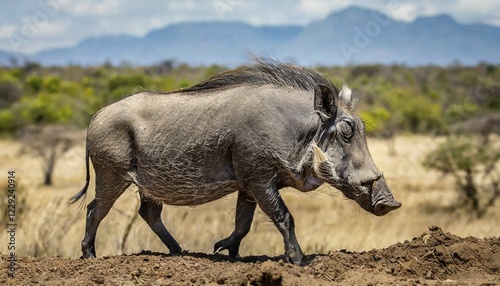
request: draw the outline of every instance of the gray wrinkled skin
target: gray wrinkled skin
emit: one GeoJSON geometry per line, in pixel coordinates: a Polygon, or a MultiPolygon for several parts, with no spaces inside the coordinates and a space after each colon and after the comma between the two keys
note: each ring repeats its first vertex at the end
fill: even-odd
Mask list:
{"type": "Polygon", "coordinates": [[[346,86],[339,92],[327,79],[312,71],[295,66],[276,63],[260,62],[252,66],[247,66],[224,73],[191,88],[170,93],[143,92],[135,94],[102,109],[95,115],[88,128],[87,141],[87,182],[84,188],[69,201],[73,203],[85,195],[89,183],[88,158],[92,160],[96,177],[96,198],[88,205],[85,235],[82,244],[83,258],[96,257],[94,243],[98,226],[119,196],[132,184],[137,185],[141,198],[140,214],[174,255],[183,251],[165,227],[161,219],[162,204],[189,206],[195,206],[215,200],[234,192],[238,192],[235,229],[231,235],[215,244],[214,251],[228,250],[230,256],[237,257],[241,241],[249,231],[257,204],[269,216],[283,236],[287,260],[297,264],[303,263],[303,254],[295,236],[294,222],[279,193],[279,189],[290,186],[303,191],[312,191],[325,182],[341,190],[345,196],[356,201],[364,209],[376,215],[383,215],[401,206],[392,196],[381,173],[374,164],[367,148],[363,125],[359,117],[352,112],[353,100],[346,86]]]}

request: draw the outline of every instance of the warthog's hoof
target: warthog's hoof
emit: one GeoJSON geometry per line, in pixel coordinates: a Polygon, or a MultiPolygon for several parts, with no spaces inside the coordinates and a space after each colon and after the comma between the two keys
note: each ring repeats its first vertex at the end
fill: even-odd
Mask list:
{"type": "Polygon", "coordinates": [[[230,257],[234,258],[239,257],[239,243],[231,242],[230,238],[226,238],[214,244],[214,254],[219,252],[223,250],[228,250],[229,254],[230,257]]]}

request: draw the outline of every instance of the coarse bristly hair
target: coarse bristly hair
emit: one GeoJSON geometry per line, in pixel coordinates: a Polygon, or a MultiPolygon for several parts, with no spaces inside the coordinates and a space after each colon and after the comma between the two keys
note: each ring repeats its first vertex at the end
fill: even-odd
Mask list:
{"type": "MultiPolygon", "coordinates": [[[[220,73],[205,81],[188,88],[183,89],[177,92],[187,93],[206,92],[217,90],[223,90],[243,85],[253,85],[257,86],[268,85],[274,85],[280,87],[285,87],[307,91],[313,91],[316,85],[321,84],[328,86],[332,90],[339,91],[328,78],[316,71],[292,64],[286,64],[274,60],[264,59],[254,59],[254,65],[244,65],[240,67],[220,73]]],[[[339,99],[344,106],[352,110],[356,101],[353,97],[351,89],[344,83],[339,93],[339,99]]]]}

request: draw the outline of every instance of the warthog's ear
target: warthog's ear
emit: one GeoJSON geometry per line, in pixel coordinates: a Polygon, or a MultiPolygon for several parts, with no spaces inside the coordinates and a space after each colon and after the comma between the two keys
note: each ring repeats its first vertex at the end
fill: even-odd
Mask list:
{"type": "Polygon", "coordinates": [[[336,101],[337,96],[338,98],[338,91],[334,86],[334,90],[325,85],[319,84],[314,87],[315,96],[314,94],[314,107],[315,111],[319,113],[321,119],[324,121],[330,118],[335,117],[337,108],[336,101]]]}

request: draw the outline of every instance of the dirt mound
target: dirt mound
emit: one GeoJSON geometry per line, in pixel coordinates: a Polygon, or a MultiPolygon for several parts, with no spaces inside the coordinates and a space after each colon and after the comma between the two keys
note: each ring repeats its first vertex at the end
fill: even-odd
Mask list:
{"type": "Polygon", "coordinates": [[[491,238],[481,239],[472,237],[462,238],[449,233],[444,233],[439,227],[430,227],[429,231],[411,240],[396,244],[384,249],[376,249],[364,252],[337,251],[326,254],[307,255],[307,266],[301,267],[285,263],[282,257],[252,256],[233,260],[222,254],[185,253],[179,257],[146,251],[136,254],[90,259],[36,258],[18,257],[15,278],[8,277],[7,261],[9,256],[0,255],[4,271],[0,275],[0,285],[93,285],[97,284],[110,285],[197,285],[201,284],[226,285],[327,285],[337,283],[355,285],[379,285],[400,284],[407,285],[422,284],[435,285],[444,282],[448,285],[500,285],[500,238],[491,238]]]}
{"type": "Polygon", "coordinates": [[[420,279],[441,281],[449,279],[461,281],[468,280],[474,282],[489,283],[495,281],[500,283],[500,238],[494,238],[479,239],[473,237],[461,238],[452,234],[443,232],[440,228],[434,226],[429,228],[429,231],[411,240],[396,244],[385,249],[376,249],[366,252],[356,253],[343,250],[331,253],[327,256],[314,259],[309,266],[314,271],[307,271],[313,273],[315,278],[324,279],[340,282],[358,277],[365,277],[368,285],[373,275],[375,279],[379,276],[394,280],[420,279]]]}

